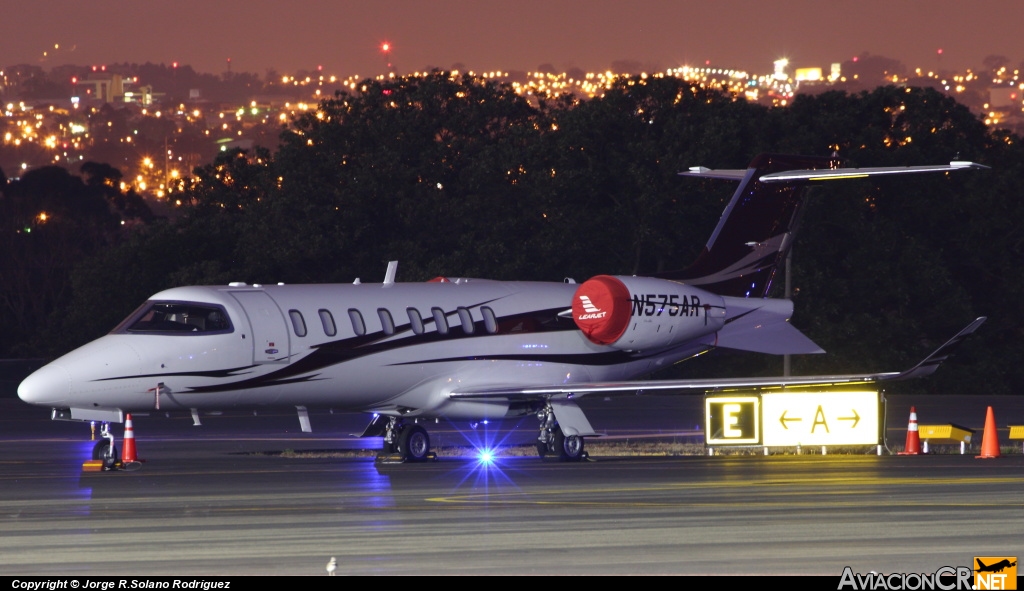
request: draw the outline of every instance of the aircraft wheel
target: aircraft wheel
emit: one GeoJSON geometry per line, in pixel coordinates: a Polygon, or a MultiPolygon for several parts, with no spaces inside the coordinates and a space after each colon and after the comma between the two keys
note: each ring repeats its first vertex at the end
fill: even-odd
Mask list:
{"type": "Polygon", "coordinates": [[[422,461],[426,459],[430,451],[430,444],[429,437],[425,429],[418,425],[413,424],[403,429],[399,439],[398,451],[402,456],[405,461],[422,461]]]}
{"type": "Polygon", "coordinates": [[[92,451],[92,460],[102,460],[106,464],[115,464],[119,459],[117,447],[111,445],[107,439],[101,439],[96,442],[92,451]]]}
{"type": "Polygon", "coordinates": [[[536,449],[539,457],[544,458],[548,453],[548,443],[539,441],[536,444],[536,449]]]}
{"type": "Polygon", "coordinates": [[[562,461],[579,461],[583,459],[584,455],[584,438],[579,436],[565,436],[559,428],[554,434],[555,438],[555,446],[558,451],[559,457],[562,461]]]}

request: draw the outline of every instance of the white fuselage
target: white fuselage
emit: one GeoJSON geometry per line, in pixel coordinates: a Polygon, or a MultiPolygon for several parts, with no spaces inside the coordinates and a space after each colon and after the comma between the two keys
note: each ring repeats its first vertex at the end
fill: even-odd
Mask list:
{"type": "Polygon", "coordinates": [[[459,389],[527,384],[565,384],[634,378],[709,348],[714,344],[714,331],[659,350],[629,351],[598,345],[585,338],[568,313],[576,284],[457,280],[448,282],[416,283],[198,287],[174,288],[154,295],[147,304],[159,302],[215,307],[229,318],[226,328],[167,331],[131,328],[145,307],[109,334],[58,359],[31,375],[18,390],[26,402],[58,408],[131,412],[162,410],[286,407],[321,407],[404,416],[439,416],[469,419],[496,418],[522,411],[505,400],[452,400],[448,394],[459,389]]]}

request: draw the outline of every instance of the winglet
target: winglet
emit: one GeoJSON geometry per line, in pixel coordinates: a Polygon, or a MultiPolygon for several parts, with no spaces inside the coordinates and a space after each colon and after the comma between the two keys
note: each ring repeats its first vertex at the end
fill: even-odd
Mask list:
{"type": "Polygon", "coordinates": [[[940,364],[944,362],[960,344],[964,339],[972,334],[986,321],[988,317],[979,317],[972,322],[914,367],[902,372],[890,379],[898,380],[911,379],[925,377],[935,372],[940,364]]]}

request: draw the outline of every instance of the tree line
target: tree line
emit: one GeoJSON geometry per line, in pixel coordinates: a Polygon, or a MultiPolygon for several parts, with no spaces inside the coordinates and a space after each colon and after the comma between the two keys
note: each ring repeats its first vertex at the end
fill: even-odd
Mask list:
{"type": "MultiPolygon", "coordinates": [[[[793,251],[794,323],[830,353],[794,360],[794,374],[899,369],[922,356],[979,314],[992,320],[961,351],[960,362],[941,380],[916,387],[957,391],[1013,392],[1024,376],[1020,366],[1022,313],[1016,303],[1024,291],[1017,268],[1024,254],[1021,138],[1004,132],[991,132],[961,104],[931,89],[885,87],[857,94],[834,92],[798,97],[786,108],[767,108],[667,76],[620,79],[603,97],[587,100],[522,96],[506,85],[474,77],[437,73],[365,82],[358,92],[339,93],[286,127],[277,147],[225,153],[186,180],[181,215],[173,220],[146,219],[129,232],[118,229],[129,215],[110,198],[67,197],[89,211],[77,212],[67,235],[55,236],[56,225],[37,224],[33,233],[16,232],[36,210],[24,205],[30,175],[2,185],[5,242],[0,303],[1,355],[56,355],[105,333],[153,292],[182,284],[381,281],[387,260],[398,259],[400,281],[420,281],[440,276],[559,281],[568,276],[580,281],[598,273],[643,274],[686,267],[704,244],[735,186],[727,181],[679,178],[686,167],[744,168],[758,152],[840,155],[851,166],[908,165],[973,160],[993,167],[988,171],[834,183],[814,189],[793,251]],[[25,256],[26,243],[41,252],[25,256]]],[[[720,355],[719,359],[672,369],[689,375],[744,372],[780,373],[781,361],[761,356],[720,355]]]]}

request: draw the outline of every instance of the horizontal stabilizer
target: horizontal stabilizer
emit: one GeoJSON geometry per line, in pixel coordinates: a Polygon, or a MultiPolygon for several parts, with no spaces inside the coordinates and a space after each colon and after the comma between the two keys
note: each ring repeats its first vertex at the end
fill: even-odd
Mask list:
{"type": "Polygon", "coordinates": [[[798,227],[808,187],[830,180],[857,179],[877,176],[980,169],[989,168],[969,161],[953,161],[948,164],[854,168],[842,168],[838,158],[771,154],[762,154],[755,157],[747,169],[714,169],[698,166],[678,174],[685,176],[737,181],[738,185],[705,247],[690,266],[684,269],[659,272],[655,277],[694,285],[718,295],[757,298],[766,298],[778,268],[789,250],[798,227]]]}
{"type": "MultiPolygon", "coordinates": [[[[802,181],[811,182],[829,180],[864,178],[875,176],[932,172],[943,172],[973,169],[987,169],[991,167],[968,161],[952,161],[947,165],[929,165],[855,168],[805,169],[786,170],[762,175],[756,178],[763,183],[802,181]]],[[[742,181],[747,173],[748,169],[712,169],[698,165],[678,174],[684,176],[742,181]]]]}
{"type": "Polygon", "coordinates": [[[726,308],[731,314],[717,336],[716,346],[746,351],[778,355],[795,354],[812,354],[825,353],[823,349],[790,324],[788,320],[792,313],[793,308],[792,301],[786,300],[760,299],[725,297],[726,308]]]}
{"type": "Polygon", "coordinates": [[[863,178],[875,176],[932,172],[943,172],[972,169],[986,169],[990,167],[967,161],[953,161],[948,165],[895,166],[891,167],[842,168],[819,170],[799,170],[785,171],[768,174],[759,177],[760,181],[766,183],[802,181],[810,181],[808,182],[831,180],[863,178]]]}
{"type": "Polygon", "coordinates": [[[773,319],[743,330],[733,331],[728,330],[729,326],[724,327],[719,334],[716,346],[738,350],[778,355],[821,354],[824,350],[787,321],[783,319],[773,319]]]}
{"type": "Polygon", "coordinates": [[[747,173],[747,169],[712,169],[701,166],[690,167],[688,171],[679,173],[680,176],[689,176],[705,178],[710,178],[741,181],[747,173]]]}

